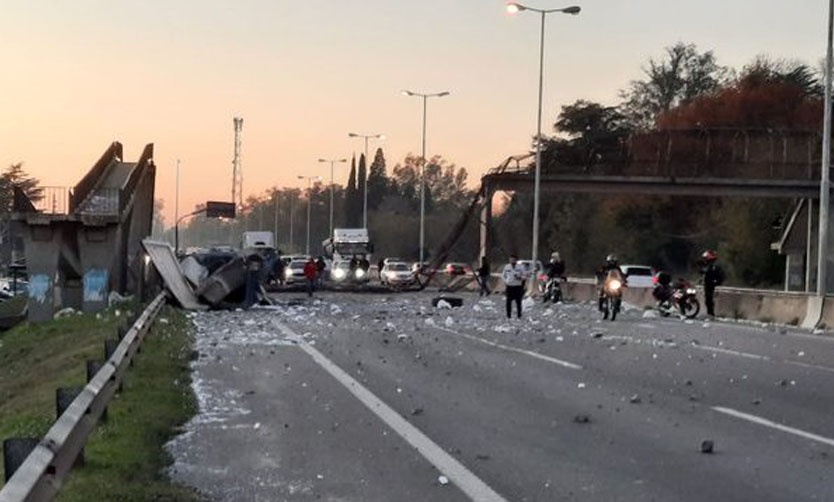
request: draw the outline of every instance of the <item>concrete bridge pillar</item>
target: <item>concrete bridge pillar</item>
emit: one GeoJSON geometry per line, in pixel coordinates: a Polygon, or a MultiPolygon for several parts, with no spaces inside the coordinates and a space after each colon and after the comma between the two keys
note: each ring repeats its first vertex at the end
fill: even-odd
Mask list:
{"type": "Polygon", "coordinates": [[[82,308],[84,312],[97,312],[106,308],[111,287],[119,279],[113,277],[113,270],[118,269],[119,262],[123,254],[123,249],[120,224],[116,222],[97,225],[85,224],[78,229],[78,248],[82,271],[82,308]]]}
{"type": "Polygon", "coordinates": [[[61,305],[56,283],[59,276],[59,259],[63,249],[72,245],[66,239],[73,238],[75,225],[71,222],[51,220],[44,217],[43,221],[30,221],[22,229],[27,267],[29,276],[28,301],[28,319],[33,322],[42,322],[52,320],[56,307],[61,305]]]}
{"type": "Polygon", "coordinates": [[[484,184],[484,202],[479,217],[480,240],[479,241],[479,257],[486,257],[489,261],[490,237],[489,233],[491,220],[492,204],[492,198],[493,194],[489,184],[484,184]]]}

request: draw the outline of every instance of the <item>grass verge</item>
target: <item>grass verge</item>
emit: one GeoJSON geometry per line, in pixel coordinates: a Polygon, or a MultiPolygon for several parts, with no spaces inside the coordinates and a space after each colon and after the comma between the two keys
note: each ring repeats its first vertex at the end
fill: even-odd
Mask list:
{"type": "Polygon", "coordinates": [[[163,446],[196,411],[196,401],[190,388],[189,363],[192,351],[192,332],[188,320],[182,312],[165,306],[157,321],[143,342],[141,351],[135,359],[135,365],[126,374],[123,391],[112,401],[108,411],[108,421],[98,427],[88,442],[85,451],[85,466],[73,472],[60,492],[58,500],[65,502],[100,500],[139,501],[199,501],[198,495],[188,488],[172,484],[162,470],[172,462],[163,446]]]}
{"type": "MultiPolygon", "coordinates": [[[[104,359],[104,338],[116,336],[118,326],[127,311],[139,306],[122,304],[99,314],[74,315],[44,323],[32,324],[25,322],[6,332],[0,332],[0,440],[12,437],[43,437],[55,421],[55,390],[59,387],[84,386],[86,381],[85,360],[90,359],[104,359]]],[[[0,455],[0,488],[4,482],[2,474],[2,455],[0,455]]]]}

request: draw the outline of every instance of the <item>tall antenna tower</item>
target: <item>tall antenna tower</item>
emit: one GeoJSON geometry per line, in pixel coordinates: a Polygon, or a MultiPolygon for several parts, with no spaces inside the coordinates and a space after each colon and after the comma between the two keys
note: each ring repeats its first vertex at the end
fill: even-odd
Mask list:
{"type": "Polygon", "coordinates": [[[243,207],[243,192],[242,188],[243,178],[241,162],[241,136],[243,124],[243,118],[233,117],[234,125],[234,147],[233,170],[232,201],[238,210],[243,207]]]}

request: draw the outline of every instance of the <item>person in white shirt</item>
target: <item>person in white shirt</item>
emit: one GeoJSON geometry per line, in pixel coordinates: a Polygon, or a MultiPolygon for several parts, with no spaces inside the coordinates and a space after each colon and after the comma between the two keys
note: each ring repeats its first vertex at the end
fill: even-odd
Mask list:
{"type": "Polygon", "coordinates": [[[521,266],[517,265],[517,256],[510,254],[509,262],[504,268],[502,272],[502,278],[505,284],[506,306],[506,314],[508,319],[511,318],[512,306],[513,301],[516,305],[517,317],[521,319],[522,313],[522,307],[521,303],[524,292],[524,280],[527,278],[525,269],[521,266]]]}

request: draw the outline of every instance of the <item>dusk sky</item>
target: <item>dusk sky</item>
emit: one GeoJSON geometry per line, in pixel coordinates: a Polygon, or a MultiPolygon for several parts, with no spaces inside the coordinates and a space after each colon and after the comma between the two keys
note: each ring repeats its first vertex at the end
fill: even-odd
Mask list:
{"type": "MultiPolygon", "coordinates": [[[[348,132],[386,134],[384,142],[371,141],[370,152],[382,145],[390,169],[409,153],[420,154],[422,100],[399,94],[404,88],[419,92],[451,91],[451,96],[429,100],[427,150],[469,170],[472,187],[482,173],[511,155],[528,151],[535,130],[540,17],[530,12],[507,15],[503,0],[51,0],[0,0],[0,63],[3,69],[0,97],[0,166],[19,162],[45,186],[73,186],[114,140],[124,143],[126,160],[136,161],[145,143],[155,143],[158,198],[164,199],[166,219],[171,223],[174,205],[176,159],[180,159],[180,215],[204,200],[230,200],[234,116],[244,117],[242,144],[245,195],[260,194],[273,186],[306,186],[297,175],[319,175],[329,182],[329,165],[316,162],[319,157],[348,157],[364,148],[362,140],[348,138],[348,132]]],[[[817,66],[824,56],[827,0],[722,0],[579,0],[581,15],[549,15],[546,28],[544,126],[548,132],[561,106],[582,98],[613,105],[630,80],[641,78],[641,65],[678,41],[695,43],[700,50],[713,50],[720,64],[739,68],[760,54],[798,60],[817,66]]],[[[566,7],[572,2],[531,0],[525,4],[540,8],[566,7]]],[[[348,168],[337,166],[336,183],[345,184],[348,168]]]]}

